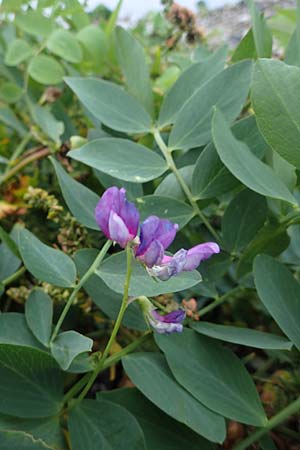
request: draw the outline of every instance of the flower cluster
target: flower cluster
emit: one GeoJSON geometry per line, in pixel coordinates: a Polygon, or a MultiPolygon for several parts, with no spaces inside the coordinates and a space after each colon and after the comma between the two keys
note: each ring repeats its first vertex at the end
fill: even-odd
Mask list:
{"type": "MultiPolygon", "coordinates": [[[[218,244],[210,242],[197,245],[188,250],[182,248],[172,256],[166,255],[165,251],[174,240],[179,226],[168,220],[152,215],[140,224],[140,218],[139,213],[135,205],[126,199],[126,192],[124,188],[111,187],[106,190],[96,206],[95,213],[96,221],[107,238],[119,244],[124,249],[128,243],[133,242],[135,257],[144,265],[151,276],[163,281],[167,280],[171,277],[185,271],[194,271],[201,262],[220,252],[218,244]]],[[[162,316],[153,308],[148,310],[147,317],[151,326],[159,332],[177,332],[182,330],[181,323],[185,315],[181,310],[162,316]]]]}

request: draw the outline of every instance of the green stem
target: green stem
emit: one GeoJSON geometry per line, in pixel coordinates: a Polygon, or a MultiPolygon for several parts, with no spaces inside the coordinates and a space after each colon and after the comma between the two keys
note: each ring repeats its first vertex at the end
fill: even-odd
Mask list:
{"type": "MultiPolygon", "coordinates": [[[[119,352],[107,358],[103,364],[99,373],[105,370],[111,366],[114,365],[122,359],[126,355],[132,352],[148,339],[152,335],[152,331],[147,331],[146,333],[128,345],[119,352]]],[[[89,380],[91,376],[91,372],[88,372],[76,383],[72,387],[64,396],[64,404],[68,403],[71,399],[77,395],[86,384],[89,380]]]]}
{"type": "Polygon", "coordinates": [[[26,271],[25,267],[21,267],[20,269],[13,274],[2,281],[1,284],[5,286],[11,283],[17,279],[26,271]]]}
{"type": "Polygon", "coordinates": [[[91,375],[90,371],[89,373],[88,371],[78,382],[73,385],[65,395],[63,399],[63,404],[66,404],[81,391],[88,381],[91,375]]]}
{"type": "Polygon", "coordinates": [[[189,188],[187,184],[182,176],[180,172],[177,168],[173,158],[171,152],[164,142],[158,130],[154,130],[153,133],[155,140],[165,159],[170,169],[173,173],[177,180],[190,203],[193,209],[195,214],[198,215],[201,220],[209,231],[214,237],[218,243],[221,243],[221,238],[211,225],[205,216],[200,209],[189,188]]]}
{"type": "Polygon", "coordinates": [[[203,308],[198,311],[199,316],[201,317],[214,309],[227,300],[231,297],[246,290],[244,287],[239,286],[235,288],[226,293],[222,296],[203,308]]]}
{"type": "Polygon", "coordinates": [[[29,133],[26,133],[21,141],[11,156],[8,162],[5,170],[1,177],[0,184],[6,179],[6,176],[10,169],[13,165],[15,161],[20,155],[30,140],[31,136],[31,132],[27,132],[29,133]]]}
{"type": "Polygon", "coordinates": [[[250,435],[244,440],[236,446],[235,446],[233,450],[245,450],[249,448],[252,444],[258,441],[258,440],[272,429],[277,426],[283,422],[291,416],[300,410],[300,397],[284,409],[268,421],[267,425],[263,428],[259,429],[250,435]]]}
{"type": "Polygon", "coordinates": [[[104,370],[120,361],[123,357],[132,352],[143,343],[152,335],[152,331],[147,331],[146,333],[128,345],[119,352],[107,358],[103,365],[103,370],[104,370]]]}
{"type": "Polygon", "coordinates": [[[51,338],[50,343],[52,343],[56,337],[65,318],[75,299],[78,292],[86,282],[94,273],[104,258],[106,254],[112,243],[111,241],[107,241],[88,270],[83,276],[79,282],[75,287],[66,304],[62,312],[56,325],[51,338]]]}
{"type": "Polygon", "coordinates": [[[99,362],[91,375],[91,376],[85,387],[79,396],[73,404],[73,406],[81,401],[86,395],[89,391],[97,377],[100,372],[104,369],[106,360],[112,346],[114,342],[118,332],[125,312],[127,307],[128,298],[130,281],[132,272],[132,252],[129,243],[126,248],[127,258],[127,270],[124,288],[124,292],[122,302],[112,333],[99,362]]]}
{"type": "Polygon", "coordinates": [[[50,149],[46,148],[42,148],[42,149],[26,157],[17,164],[12,168],[2,175],[1,179],[1,183],[8,180],[10,178],[16,174],[22,169],[32,162],[36,161],[43,158],[51,153],[50,149]]]}

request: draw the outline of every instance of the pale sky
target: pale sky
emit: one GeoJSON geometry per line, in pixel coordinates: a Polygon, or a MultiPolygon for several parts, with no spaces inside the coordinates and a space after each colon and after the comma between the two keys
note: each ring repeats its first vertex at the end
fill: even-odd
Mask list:
{"type": "MultiPolygon", "coordinates": [[[[130,17],[131,20],[135,20],[143,16],[149,11],[157,11],[162,8],[160,0],[124,0],[123,3],[120,14],[120,18],[130,17]]],[[[104,4],[111,9],[114,9],[118,2],[118,0],[88,0],[89,6],[92,8],[100,4],[104,4]]],[[[226,3],[237,3],[238,0],[206,0],[206,5],[211,8],[216,8],[226,3]]],[[[177,0],[177,4],[178,3],[191,9],[195,9],[198,0],[177,0]]]]}

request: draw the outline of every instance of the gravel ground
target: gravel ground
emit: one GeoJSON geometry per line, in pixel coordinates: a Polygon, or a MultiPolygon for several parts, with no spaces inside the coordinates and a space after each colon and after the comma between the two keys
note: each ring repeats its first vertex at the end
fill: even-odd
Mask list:
{"type": "MultiPolygon", "coordinates": [[[[227,43],[234,48],[239,42],[249,28],[250,24],[250,18],[247,6],[245,1],[242,1],[235,5],[229,5],[216,9],[200,13],[200,25],[205,29],[212,46],[222,43],[227,43]]],[[[276,8],[293,8],[296,3],[292,0],[256,0],[256,3],[260,10],[264,12],[266,18],[270,18],[274,13],[276,8]]]]}

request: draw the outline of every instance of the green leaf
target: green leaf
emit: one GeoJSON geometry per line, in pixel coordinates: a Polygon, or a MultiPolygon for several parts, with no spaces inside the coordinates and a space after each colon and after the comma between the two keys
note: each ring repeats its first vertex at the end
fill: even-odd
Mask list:
{"type": "Polygon", "coordinates": [[[204,281],[207,282],[212,282],[217,281],[229,270],[232,260],[231,256],[225,252],[220,252],[222,253],[214,255],[210,258],[202,262],[200,267],[200,271],[204,281]]]}
{"type": "Polygon", "coordinates": [[[16,450],[55,450],[55,448],[48,446],[45,442],[40,439],[36,440],[31,434],[19,431],[0,430],[0,445],[3,449],[16,450]]]}
{"type": "Polygon", "coordinates": [[[266,141],[276,152],[290,163],[300,169],[300,111],[299,107],[300,99],[300,68],[287,65],[282,62],[275,60],[262,60],[257,61],[255,68],[252,89],[252,101],[259,128],[266,141]]]}
{"type": "Polygon", "coordinates": [[[193,95],[213,77],[222,71],[225,63],[224,58],[220,57],[220,51],[225,51],[222,47],[220,50],[215,52],[212,56],[206,60],[199,62],[193,64],[185,70],[171,88],[165,97],[161,107],[158,122],[159,127],[163,128],[167,125],[174,122],[180,112],[193,95]]]}
{"type": "Polygon", "coordinates": [[[26,133],[27,131],[22,122],[21,122],[10,108],[6,106],[2,106],[1,108],[0,106],[0,121],[1,121],[10,128],[14,129],[22,138],[26,133]]]}
{"type": "Polygon", "coordinates": [[[274,443],[270,436],[271,435],[266,435],[262,437],[259,442],[261,450],[277,450],[277,448],[274,443]]]}
{"type": "Polygon", "coordinates": [[[82,59],[82,50],[80,45],[78,41],[75,37],[70,31],[63,29],[57,29],[50,35],[47,41],[47,47],[51,52],[69,62],[74,63],[79,63],[82,59]]]}
{"type": "Polygon", "coordinates": [[[57,84],[62,82],[64,74],[64,69],[53,57],[41,54],[33,57],[30,61],[28,67],[28,73],[33,79],[39,83],[46,85],[53,84],[57,84]]]}
{"type": "MultiPolygon", "coordinates": [[[[2,0],[1,5],[1,7],[2,11],[7,12],[15,12],[19,10],[24,4],[24,0],[2,0]]],[[[26,2],[26,0],[25,0],[25,4],[26,2]]]]}
{"type": "Polygon", "coordinates": [[[19,235],[19,248],[26,268],[38,279],[60,287],[69,287],[74,284],[76,277],[76,269],[74,263],[70,257],[59,250],[54,249],[42,243],[42,242],[26,229],[21,229],[19,235]]]}
{"type": "MultiPolygon", "coordinates": [[[[170,173],[164,178],[158,186],[155,191],[155,195],[167,197],[172,197],[178,200],[185,200],[185,195],[177,179],[173,173],[170,173]]],[[[192,176],[194,169],[194,165],[189,165],[178,169],[181,175],[189,187],[190,187],[192,176]]]]}
{"type": "MultiPolygon", "coordinates": [[[[167,281],[160,281],[155,279],[150,276],[140,263],[134,260],[131,281],[129,291],[129,295],[135,297],[143,295],[148,296],[157,296],[165,293],[176,292],[189,288],[197,284],[201,281],[201,277],[198,271],[187,272],[183,272],[178,275],[171,278],[167,281]]],[[[119,252],[105,260],[96,272],[96,273],[106,284],[111,289],[119,293],[123,293],[126,274],[126,257],[125,252],[119,252]]]]}
{"type": "Polygon", "coordinates": [[[148,195],[136,199],[137,205],[141,215],[141,220],[145,219],[150,215],[154,214],[162,218],[166,218],[173,222],[178,224],[181,229],[183,227],[193,218],[194,214],[193,210],[190,206],[183,202],[179,201],[172,197],[168,197],[153,195],[148,195]]]}
{"type": "Polygon", "coordinates": [[[270,149],[266,156],[267,160],[272,167],[275,172],[292,193],[295,188],[297,183],[297,179],[296,168],[285,160],[279,154],[275,152],[270,149]]]}
{"type": "Polygon", "coordinates": [[[0,316],[0,344],[10,344],[28,347],[34,347],[40,349],[45,349],[40,343],[34,336],[30,330],[27,324],[24,314],[11,312],[9,313],[2,313],[0,316]]]}
{"type": "Polygon", "coordinates": [[[63,387],[61,373],[54,359],[48,354],[37,349],[5,344],[0,344],[0,373],[1,379],[0,394],[1,398],[0,407],[0,412],[6,414],[26,418],[35,418],[52,416],[58,414],[62,405],[62,401],[63,387]]]}
{"type": "MultiPolygon", "coordinates": [[[[224,193],[228,192],[237,187],[240,183],[229,171],[220,159],[213,143],[209,143],[200,154],[195,165],[192,178],[192,191],[194,196],[200,199],[210,198],[223,195],[224,193]]],[[[232,132],[237,139],[246,143],[251,151],[253,153],[260,158],[264,155],[267,146],[258,129],[256,123],[255,116],[252,115],[235,123],[232,127],[232,132]]]]}
{"type": "Polygon", "coordinates": [[[16,14],[15,19],[15,24],[25,32],[38,37],[47,37],[52,31],[55,22],[46,17],[38,10],[29,9],[24,13],[20,13],[16,14]]]}
{"type": "Polygon", "coordinates": [[[143,194],[143,188],[141,184],[128,182],[111,176],[98,170],[94,169],[95,174],[97,178],[100,182],[104,188],[108,188],[112,186],[115,186],[120,188],[124,187],[126,189],[127,195],[127,196],[130,200],[134,200],[138,197],[142,196],[143,194]]]}
{"type": "Polygon", "coordinates": [[[255,236],[257,232],[264,224],[266,220],[268,211],[267,203],[265,198],[247,189],[245,189],[234,198],[227,208],[223,217],[222,224],[222,236],[227,249],[231,251],[236,252],[245,247],[255,236]]]}
{"type": "Polygon", "coordinates": [[[54,167],[64,199],[74,217],[82,224],[88,228],[99,230],[99,227],[95,220],[94,210],[99,200],[99,196],[85,186],[75,180],[69,175],[65,171],[55,158],[51,157],[50,160],[54,167]]]}
{"type": "Polygon", "coordinates": [[[276,11],[276,14],[268,19],[268,24],[273,34],[273,35],[282,47],[282,48],[286,48],[293,32],[295,26],[296,18],[296,11],[294,8],[292,9],[281,8],[276,11]]]}
{"type": "Polygon", "coordinates": [[[283,331],[296,346],[300,350],[300,331],[299,327],[300,313],[300,286],[291,273],[285,266],[269,256],[265,255],[260,255],[255,258],[254,265],[254,278],[257,291],[260,298],[271,315],[283,331]]]}
{"type": "MultiPolygon", "coordinates": [[[[165,94],[174,84],[178,78],[181,72],[180,68],[178,66],[174,65],[170,65],[163,73],[156,78],[153,85],[156,90],[157,88],[160,94],[165,94]]],[[[158,67],[157,70],[161,70],[158,67]]]]}
{"type": "Polygon", "coordinates": [[[251,329],[243,328],[240,327],[220,325],[202,321],[200,322],[192,322],[191,327],[197,332],[212,338],[245,346],[263,349],[276,350],[290,350],[293,344],[284,337],[251,329]]]}
{"type": "Polygon", "coordinates": [[[58,145],[62,142],[60,138],[64,131],[64,124],[62,121],[58,121],[52,113],[48,107],[42,107],[38,105],[32,105],[30,109],[31,109],[31,113],[34,120],[44,133],[52,140],[58,145]]]}
{"type": "Polygon", "coordinates": [[[105,27],[105,33],[107,37],[110,37],[115,29],[119,15],[119,13],[123,3],[123,0],[119,0],[110,17],[105,27]]]}
{"type": "Polygon", "coordinates": [[[123,72],[129,92],[143,105],[146,111],[151,115],[153,115],[154,106],[153,103],[153,96],[149,71],[146,61],[144,49],[136,39],[131,34],[121,27],[117,27],[116,30],[117,56],[123,72]]]}
{"type": "Polygon", "coordinates": [[[291,65],[300,66],[300,5],[298,1],[296,8],[296,28],[291,37],[288,43],[285,54],[285,61],[286,63],[291,65]]]}
{"type": "Polygon", "coordinates": [[[281,253],[288,247],[290,240],[284,225],[269,223],[267,223],[264,227],[259,230],[257,234],[254,238],[249,244],[246,248],[243,254],[238,263],[237,269],[237,273],[238,277],[241,277],[252,270],[252,264],[254,259],[257,254],[261,253],[265,253],[270,254],[273,256],[279,255],[281,253]]]}
{"type": "Polygon", "coordinates": [[[81,29],[77,35],[77,39],[82,43],[84,50],[84,60],[90,62],[92,66],[95,70],[101,71],[103,68],[107,54],[107,43],[105,34],[103,30],[99,27],[93,24],[90,24],[81,29]]]}
{"type": "Polygon", "coordinates": [[[79,0],[70,0],[66,3],[70,6],[70,11],[71,15],[70,20],[71,22],[77,30],[81,30],[83,27],[87,26],[90,22],[90,18],[89,13],[85,10],[84,5],[81,4],[79,0]]]}
{"type": "Polygon", "coordinates": [[[86,352],[85,352],[76,356],[73,360],[67,371],[68,373],[72,373],[76,374],[81,373],[92,372],[95,368],[95,361],[93,355],[86,352]]]}
{"type": "Polygon", "coordinates": [[[13,229],[11,233],[11,234],[6,233],[6,232],[0,225],[0,238],[5,245],[7,246],[11,253],[12,253],[18,258],[20,258],[20,254],[17,246],[14,240],[14,238],[16,235],[16,228],[13,229]]]}
{"type": "Polygon", "coordinates": [[[67,332],[60,333],[50,345],[51,351],[52,354],[63,370],[67,370],[71,364],[75,357],[82,353],[91,351],[93,343],[92,339],[89,338],[75,331],[65,331],[67,332]]]}
{"type": "Polygon", "coordinates": [[[165,172],[168,168],[166,162],[157,154],[153,151],[141,145],[125,139],[117,138],[102,138],[88,143],[79,149],[71,151],[68,155],[72,158],[85,164],[117,178],[127,181],[141,183],[152,180],[165,172]]]}
{"type": "Polygon", "coordinates": [[[245,185],[249,188],[258,193],[265,196],[286,201],[296,205],[296,200],[270,167],[263,163],[256,157],[252,153],[246,144],[240,141],[236,140],[229,127],[223,115],[220,111],[216,110],[213,120],[212,127],[213,138],[215,146],[222,161],[234,176],[240,180],[245,185]]]}
{"type": "Polygon", "coordinates": [[[257,55],[252,28],[251,28],[239,43],[234,52],[231,59],[232,62],[235,63],[242,60],[247,59],[256,59],[257,55]]]}
{"type": "Polygon", "coordinates": [[[238,180],[234,177],[224,165],[219,157],[214,145],[210,142],[200,154],[194,167],[192,173],[192,191],[194,196],[198,199],[205,199],[220,196],[236,188],[239,184],[238,180]]]}
{"type": "Polygon", "coordinates": [[[163,450],[169,449],[172,450],[181,450],[184,448],[191,450],[213,450],[213,445],[192,431],[184,425],[174,420],[158,408],[145,397],[135,388],[123,388],[105,392],[98,393],[97,398],[111,401],[122,406],[135,416],[143,431],[148,449],[163,450]]]}
{"type": "MultiPolygon", "coordinates": [[[[0,415],[0,430],[11,431],[21,431],[26,433],[26,435],[31,435],[34,440],[41,440],[50,448],[57,450],[63,450],[65,446],[63,435],[58,416],[42,419],[24,419],[15,417],[0,415]]],[[[16,450],[20,450],[20,447],[17,447],[16,450]]],[[[30,450],[33,448],[29,446],[30,450]]]]}
{"type": "MultiPolygon", "coordinates": [[[[117,318],[118,313],[120,309],[123,295],[117,293],[109,288],[100,277],[93,275],[89,279],[84,285],[84,288],[94,302],[107,316],[113,320],[117,318]]],[[[136,302],[131,302],[127,308],[122,323],[124,326],[141,331],[145,331],[147,327],[145,320],[139,306],[136,302]]],[[[82,277],[94,261],[98,253],[98,251],[94,249],[81,249],[75,255],[75,262],[80,276],[82,277]]]]}
{"type": "Polygon", "coordinates": [[[21,98],[23,94],[23,90],[16,84],[11,82],[3,82],[0,88],[0,100],[1,100],[6,103],[16,103],[21,98]]]}
{"type": "Polygon", "coordinates": [[[272,55],[272,35],[263,16],[258,9],[253,0],[248,0],[248,3],[251,17],[252,25],[253,36],[256,50],[258,57],[263,58],[270,58],[272,55]]]}
{"type": "Polygon", "coordinates": [[[175,122],[169,138],[169,146],[173,149],[188,149],[206,144],[211,138],[211,123],[214,106],[218,107],[224,114],[227,120],[231,122],[239,113],[245,101],[248,94],[252,70],[252,64],[248,61],[243,61],[229,67],[211,79],[192,95],[186,103],[178,115],[175,122]]]}
{"type": "Polygon", "coordinates": [[[71,443],[74,450],[146,450],[145,440],[142,430],[134,416],[121,406],[111,402],[105,401],[84,400],[75,408],[71,410],[68,422],[71,443]]]}
{"type": "Polygon", "coordinates": [[[197,433],[212,441],[220,443],[224,441],[226,433],[224,418],[216,414],[197,401],[192,395],[176,382],[163,356],[158,353],[146,352],[148,353],[137,353],[123,357],[122,361],[125,371],[132,381],[137,387],[149,400],[166,413],[180,422],[186,425],[197,433]]]}
{"type": "Polygon", "coordinates": [[[28,73],[33,79],[39,83],[44,84],[57,84],[62,82],[64,74],[64,70],[62,66],[51,56],[43,55],[37,55],[32,58],[29,63],[28,68],[28,73]]]}
{"type": "Polygon", "coordinates": [[[183,334],[161,335],[156,335],[156,341],[165,354],[172,373],[179,383],[183,386],[196,398],[206,406],[224,416],[243,423],[256,426],[266,426],[267,420],[254,384],[244,366],[234,353],[218,344],[214,340],[198,334],[191,330],[185,329],[183,334]]]}
{"type": "Polygon", "coordinates": [[[151,118],[141,105],[133,97],[128,94],[119,86],[110,82],[94,78],[72,78],[68,77],[64,80],[74,92],[85,107],[99,120],[109,127],[116,130],[131,133],[144,133],[150,131],[151,127],[151,118]]]}
{"type": "Polygon", "coordinates": [[[0,281],[5,279],[17,271],[21,264],[21,261],[20,257],[19,252],[16,246],[14,246],[14,241],[13,239],[16,235],[15,227],[9,236],[0,226],[0,235],[3,242],[0,245],[0,281]],[[8,242],[7,236],[12,240],[8,242]]]}
{"type": "Polygon", "coordinates": [[[51,298],[43,291],[40,289],[35,289],[31,291],[31,292],[25,303],[25,311],[26,321],[29,327],[34,335],[44,346],[48,346],[51,334],[52,327],[53,307],[51,298]]]}

